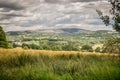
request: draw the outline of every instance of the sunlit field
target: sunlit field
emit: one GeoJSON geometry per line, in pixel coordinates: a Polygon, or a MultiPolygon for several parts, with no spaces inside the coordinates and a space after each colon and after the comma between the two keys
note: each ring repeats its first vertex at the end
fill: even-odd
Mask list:
{"type": "Polygon", "coordinates": [[[14,49],[0,49],[0,80],[120,80],[120,55],[116,54],[112,54],[94,53],[84,52],[66,51],[54,51],[36,50],[32,50],[14,49]]]}

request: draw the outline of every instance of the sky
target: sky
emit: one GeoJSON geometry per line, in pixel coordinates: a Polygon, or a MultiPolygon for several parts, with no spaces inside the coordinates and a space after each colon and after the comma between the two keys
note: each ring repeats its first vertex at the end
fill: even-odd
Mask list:
{"type": "Polygon", "coordinates": [[[112,30],[112,27],[107,27],[103,24],[102,20],[100,20],[98,15],[96,11],[96,9],[98,9],[106,13],[107,14],[110,7],[109,2],[106,0],[0,0],[0,24],[6,32],[7,31],[12,31],[27,30],[31,30],[46,29],[50,29],[69,28],[77,28],[91,30],[112,30]]]}

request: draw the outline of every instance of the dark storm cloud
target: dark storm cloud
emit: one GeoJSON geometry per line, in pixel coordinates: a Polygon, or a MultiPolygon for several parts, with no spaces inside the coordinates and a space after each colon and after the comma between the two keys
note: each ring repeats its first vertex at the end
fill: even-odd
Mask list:
{"type": "Polygon", "coordinates": [[[50,3],[57,3],[62,1],[59,0],[44,0],[45,2],[50,3]]]}
{"type": "Polygon", "coordinates": [[[23,10],[26,8],[25,5],[21,4],[21,1],[13,0],[0,0],[0,20],[2,21],[6,19],[8,20],[15,17],[25,17],[24,14],[18,13],[15,12],[23,10]],[[11,13],[11,11],[12,11],[12,12],[11,13]]]}
{"type": "Polygon", "coordinates": [[[31,26],[37,25],[44,24],[44,21],[42,21],[38,19],[36,20],[30,20],[26,23],[22,24],[20,24],[20,26],[25,27],[33,27],[31,26]]]}
{"type": "Polygon", "coordinates": [[[22,4],[21,6],[18,0],[18,2],[14,1],[12,3],[12,0],[8,1],[9,0],[0,0],[0,8],[12,10],[21,10],[25,8],[22,4]]]}
{"type": "Polygon", "coordinates": [[[1,12],[0,17],[1,15],[0,20],[11,19],[9,18],[20,17],[28,17],[22,14],[11,13],[9,14],[2,14],[1,12]]]}
{"type": "Polygon", "coordinates": [[[59,3],[57,4],[62,3],[66,3],[79,2],[86,2],[97,1],[101,1],[99,0],[44,0],[45,2],[50,3],[59,3]]]}
{"type": "Polygon", "coordinates": [[[21,17],[27,17],[25,15],[19,14],[9,14],[5,15],[7,16],[16,17],[14,16],[21,17]]]}
{"type": "Polygon", "coordinates": [[[6,16],[2,15],[0,15],[1,16],[0,19],[1,21],[6,19],[10,19],[11,17],[6,16]]]}
{"type": "Polygon", "coordinates": [[[8,25],[12,23],[7,23],[3,22],[5,23],[0,23],[0,25],[8,25]]]}
{"type": "Polygon", "coordinates": [[[97,1],[101,1],[99,0],[69,0],[72,2],[86,2],[97,1]]]}

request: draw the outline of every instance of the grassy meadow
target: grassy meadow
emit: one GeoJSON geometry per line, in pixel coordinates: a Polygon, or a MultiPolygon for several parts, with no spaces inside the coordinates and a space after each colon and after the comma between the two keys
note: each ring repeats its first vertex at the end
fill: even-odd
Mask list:
{"type": "Polygon", "coordinates": [[[14,49],[0,49],[0,80],[120,80],[120,55],[114,54],[93,53],[84,52],[66,51],[54,51],[36,50],[32,50],[14,49]]]}

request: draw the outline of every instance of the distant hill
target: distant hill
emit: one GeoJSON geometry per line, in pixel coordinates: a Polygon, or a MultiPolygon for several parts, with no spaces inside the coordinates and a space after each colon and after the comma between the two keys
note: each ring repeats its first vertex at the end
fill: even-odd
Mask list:
{"type": "Polygon", "coordinates": [[[19,31],[10,31],[6,32],[7,34],[14,35],[19,35],[21,33],[35,33],[33,32],[40,33],[72,33],[70,34],[79,33],[84,33],[93,32],[88,30],[77,28],[61,28],[59,29],[45,29],[33,30],[19,31]]]}
{"type": "Polygon", "coordinates": [[[112,32],[114,31],[104,30],[92,31],[78,28],[62,28],[58,29],[45,29],[33,30],[19,31],[11,31],[5,32],[10,35],[17,35],[22,34],[26,33],[24,34],[37,33],[56,33],[61,34],[62,32],[62,34],[66,33],[70,34],[74,34],[87,33],[105,33],[112,32]]]}
{"type": "Polygon", "coordinates": [[[93,31],[83,29],[77,28],[64,28],[60,30],[62,30],[62,31],[70,33],[86,33],[91,32],[93,31]]]}

